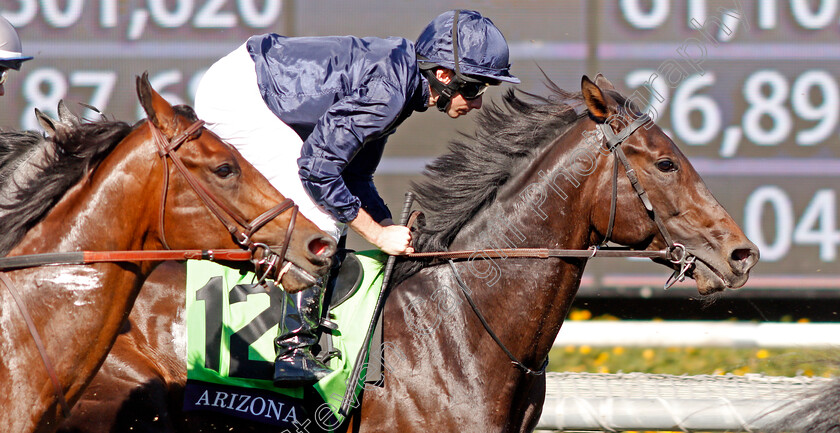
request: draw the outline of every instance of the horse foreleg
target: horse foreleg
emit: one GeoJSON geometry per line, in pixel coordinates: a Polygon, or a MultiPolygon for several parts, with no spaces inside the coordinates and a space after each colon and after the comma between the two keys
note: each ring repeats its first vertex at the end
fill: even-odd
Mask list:
{"type": "Polygon", "coordinates": [[[522,433],[531,433],[536,427],[541,415],[545,398],[546,386],[546,377],[543,375],[535,378],[526,397],[519,407],[519,411],[513,410],[511,420],[522,420],[519,425],[512,425],[510,431],[522,433]]]}

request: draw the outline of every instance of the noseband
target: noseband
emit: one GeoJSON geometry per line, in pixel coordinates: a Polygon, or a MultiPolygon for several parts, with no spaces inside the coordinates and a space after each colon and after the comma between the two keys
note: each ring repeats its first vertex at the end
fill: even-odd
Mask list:
{"type": "Polygon", "coordinates": [[[291,199],[287,199],[257,217],[249,223],[238,213],[232,210],[222,202],[199,181],[186,167],[176,152],[181,145],[195,138],[206,122],[198,120],[185,130],[168,141],[159,128],[149,121],[154,141],[158,148],[158,154],[163,161],[164,180],[159,215],[159,231],[164,248],[171,249],[166,242],[164,222],[165,205],[169,182],[169,168],[166,162],[167,157],[172,163],[205,205],[227,229],[238,245],[252,253],[253,257],[252,261],[258,270],[263,266],[265,270],[260,278],[260,282],[269,277],[272,272],[277,272],[272,278],[279,281],[293,264],[285,258],[298,213],[298,207],[291,199]],[[284,242],[276,253],[266,244],[253,242],[252,237],[259,229],[288,209],[292,210],[290,221],[286,231],[284,242]],[[258,250],[263,250],[263,255],[259,260],[256,258],[258,250]]]}

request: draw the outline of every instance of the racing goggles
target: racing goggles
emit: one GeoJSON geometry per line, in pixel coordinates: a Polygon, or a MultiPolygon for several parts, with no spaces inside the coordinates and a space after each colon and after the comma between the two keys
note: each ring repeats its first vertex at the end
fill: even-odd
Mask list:
{"type": "Polygon", "coordinates": [[[489,83],[481,82],[463,82],[458,88],[457,93],[460,93],[464,99],[469,100],[474,100],[479,98],[489,87],[489,83]]]}

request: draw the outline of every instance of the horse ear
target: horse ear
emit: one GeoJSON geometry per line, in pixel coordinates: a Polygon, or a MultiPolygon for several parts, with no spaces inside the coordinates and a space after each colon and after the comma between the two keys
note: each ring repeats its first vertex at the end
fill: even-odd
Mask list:
{"type": "Polygon", "coordinates": [[[148,78],[148,73],[146,70],[141,76],[136,78],[137,86],[137,91],[140,102],[150,121],[167,136],[170,137],[176,133],[176,124],[174,123],[175,115],[171,105],[152,88],[148,78]]]}
{"type": "MultiPolygon", "coordinates": [[[[66,125],[71,126],[80,124],[82,120],[80,116],[76,115],[66,104],[65,100],[61,99],[58,104],[57,110],[59,118],[58,117],[58,122],[66,125]]],[[[81,105],[94,110],[94,111],[98,111],[93,107],[83,103],[78,103],[81,105]]]]}
{"type": "Polygon", "coordinates": [[[602,74],[598,73],[595,78],[594,83],[603,90],[607,90],[616,91],[616,89],[612,83],[602,74]]]}
{"type": "Polygon", "coordinates": [[[616,102],[604,92],[598,85],[593,82],[584,74],[581,81],[581,90],[583,98],[591,116],[597,121],[603,123],[610,115],[610,106],[616,102]]]}
{"type": "Polygon", "coordinates": [[[66,105],[65,100],[61,99],[58,104],[57,110],[60,122],[67,122],[71,123],[77,118],[69,109],[66,105]]]}
{"type": "Polygon", "coordinates": [[[57,122],[49,116],[41,111],[37,107],[34,110],[38,122],[44,130],[49,136],[55,136],[56,126],[57,122]]]}

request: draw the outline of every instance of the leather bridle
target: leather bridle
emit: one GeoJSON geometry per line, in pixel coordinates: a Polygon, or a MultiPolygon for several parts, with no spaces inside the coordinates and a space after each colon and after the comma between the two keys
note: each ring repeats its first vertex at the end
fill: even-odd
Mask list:
{"type": "Polygon", "coordinates": [[[164,182],[162,190],[159,218],[159,231],[164,248],[170,249],[166,241],[164,217],[169,180],[169,168],[166,162],[168,158],[206,206],[226,228],[238,245],[254,254],[254,264],[257,270],[265,267],[260,283],[273,271],[278,273],[273,278],[278,280],[294,265],[285,259],[286,254],[299,210],[297,205],[290,199],[286,199],[249,222],[222,202],[211,192],[188,170],[176,152],[179,146],[193,138],[204,125],[204,121],[198,120],[185,130],[167,142],[163,133],[150,120],[149,124],[154,141],[158,148],[158,154],[163,161],[164,182]],[[252,237],[259,229],[290,208],[292,213],[283,244],[280,247],[280,251],[276,253],[266,244],[253,242],[252,237]],[[260,249],[264,252],[262,258],[257,261],[257,253],[260,249]]]}
{"type": "Polygon", "coordinates": [[[10,291],[25,321],[46,369],[64,416],[69,416],[70,408],[57,375],[50,361],[34,322],[16,288],[5,272],[11,270],[58,264],[86,264],[108,262],[152,261],[198,259],[203,260],[251,261],[258,272],[262,270],[259,283],[270,277],[278,282],[292,266],[313,279],[317,278],[285,258],[298,213],[298,206],[290,199],[286,199],[249,222],[222,202],[212,193],[188,170],[175,151],[182,145],[197,137],[205,121],[198,120],[169,141],[153,122],[148,121],[153,138],[163,163],[164,181],[159,214],[159,229],[162,244],[166,250],[126,251],[85,251],[35,254],[0,258],[0,280],[10,291]],[[166,242],[164,227],[165,205],[169,182],[169,165],[165,162],[168,158],[206,206],[224,225],[236,242],[244,250],[171,250],[166,242]],[[287,210],[292,212],[283,243],[277,252],[264,243],[252,242],[253,235],[269,222],[287,210]]]}

